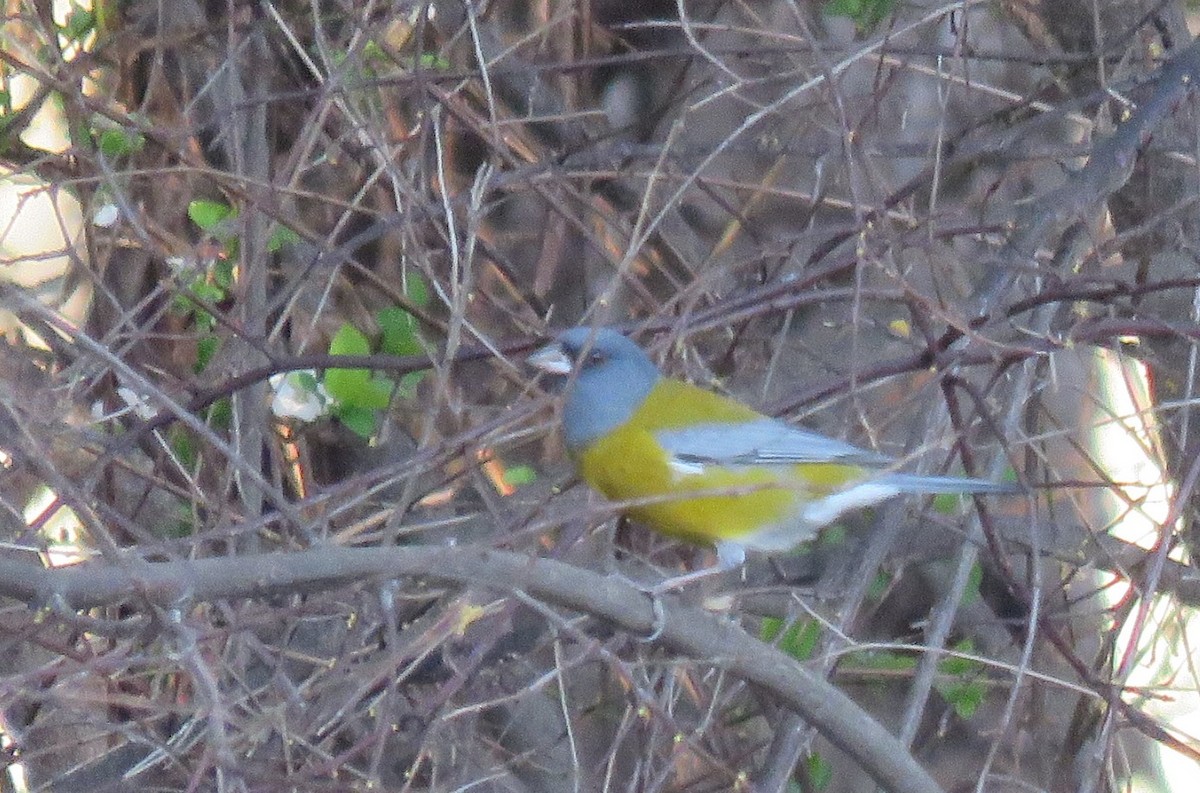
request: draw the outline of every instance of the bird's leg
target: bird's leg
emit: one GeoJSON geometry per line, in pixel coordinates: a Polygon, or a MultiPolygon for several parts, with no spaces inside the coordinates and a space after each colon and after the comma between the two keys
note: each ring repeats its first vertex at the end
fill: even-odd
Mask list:
{"type": "Polygon", "coordinates": [[[715,543],[715,546],[718,558],[718,566],[724,570],[729,570],[740,566],[745,563],[746,553],[745,546],[733,541],[720,540],[715,543]]]}
{"type": "Polygon", "coordinates": [[[646,636],[637,638],[642,642],[654,642],[661,636],[665,627],[665,610],[662,600],[663,595],[673,592],[698,581],[725,573],[743,562],[745,557],[744,548],[736,543],[719,542],[717,546],[718,563],[680,575],[667,578],[653,585],[647,585],[633,580],[619,572],[611,573],[643,592],[651,598],[654,616],[653,627],[646,636]]]}
{"type": "Polygon", "coordinates": [[[674,591],[698,581],[725,573],[742,565],[745,560],[745,548],[741,544],[730,541],[716,541],[715,546],[718,559],[717,564],[665,579],[652,587],[648,592],[653,595],[660,595],[664,593],[674,591]]]}
{"type": "Polygon", "coordinates": [[[726,569],[719,564],[717,564],[665,579],[645,589],[646,593],[655,597],[678,590],[693,583],[725,573],[726,569]]]}

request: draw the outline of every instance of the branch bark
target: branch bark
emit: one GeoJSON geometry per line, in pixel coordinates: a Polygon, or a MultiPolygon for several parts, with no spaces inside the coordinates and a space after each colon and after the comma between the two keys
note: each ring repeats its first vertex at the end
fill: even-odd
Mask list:
{"type": "MultiPolygon", "coordinates": [[[[193,601],[253,597],[313,591],[365,580],[407,577],[506,591],[520,591],[542,600],[602,618],[630,632],[646,635],[657,626],[654,605],[643,592],[623,581],[552,560],[478,547],[359,548],[325,547],[299,552],[153,563],[137,559],[120,566],[94,562],[54,570],[0,559],[0,594],[31,604],[78,610],[123,602],[178,609],[193,601]]],[[[940,787],[899,741],[848,696],[786,654],[750,636],[733,621],[683,603],[676,597],[662,598],[661,631],[657,642],[686,656],[720,668],[764,688],[807,720],[819,733],[858,762],[883,789],[897,793],[936,793],[940,787]]]]}

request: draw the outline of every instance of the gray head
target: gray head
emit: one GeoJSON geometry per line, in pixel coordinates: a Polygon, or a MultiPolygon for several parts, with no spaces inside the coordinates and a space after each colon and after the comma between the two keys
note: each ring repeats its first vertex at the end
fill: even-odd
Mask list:
{"type": "Polygon", "coordinates": [[[627,421],[662,376],[655,365],[634,342],[612,329],[580,327],[563,332],[554,342],[531,355],[528,360],[533,366],[556,375],[572,375],[566,396],[563,419],[565,441],[570,450],[579,450],[627,421]]]}

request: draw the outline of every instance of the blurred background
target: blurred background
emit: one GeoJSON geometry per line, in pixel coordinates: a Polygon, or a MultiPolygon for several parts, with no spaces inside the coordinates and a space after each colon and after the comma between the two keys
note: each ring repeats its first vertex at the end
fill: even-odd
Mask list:
{"type": "MultiPolygon", "coordinates": [[[[576,484],[555,430],[555,398],[522,362],[534,345],[572,324],[615,324],[639,340],[668,373],[735,396],[772,415],[903,459],[908,470],[1021,481],[1028,493],[1004,500],[903,499],[847,519],[789,557],[752,560],[743,578],[688,593],[843,688],[889,728],[948,791],[1192,790],[1200,747],[1191,617],[1200,594],[1192,562],[1199,462],[1193,398],[1200,320],[1196,98],[1200,59],[1185,2],[611,0],[284,3],[7,0],[0,44],[0,557],[46,567],[242,556],[332,546],[494,547],[650,580],[712,563],[711,553],[648,535],[576,484]]],[[[33,598],[0,600],[0,726],[5,790],[851,791],[875,789],[852,753],[834,749],[771,696],[699,658],[683,658],[580,612],[501,590],[367,579],[264,599],[183,600],[170,614],[139,601],[84,613],[33,598]]]]}

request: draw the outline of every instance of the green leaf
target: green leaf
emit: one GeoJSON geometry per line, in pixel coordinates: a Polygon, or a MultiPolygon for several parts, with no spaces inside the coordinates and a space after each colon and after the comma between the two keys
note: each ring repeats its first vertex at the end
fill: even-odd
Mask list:
{"type": "Polygon", "coordinates": [[[812,752],[806,759],[809,780],[814,788],[818,790],[826,789],[833,780],[833,769],[830,762],[817,752],[812,752]]]}
{"type": "Polygon", "coordinates": [[[843,16],[850,17],[859,12],[861,0],[828,0],[823,9],[825,14],[831,16],[843,16]]]}
{"type": "Polygon", "coordinates": [[[429,303],[429,295],[427,283],[422,276],[414,272],[410,272],[405,274],[404,278],[403,289],[405,295],[418,307],[426,307],[429,303]]]}
{"type": "Polygon", "coordinates": [[[971,718],[982,704],[986,695],[986,687],[980,679],[965,681],[958,681],[947,683],[940,683],[935,686],[939,693],[953,708],[957,716],[965,720],[971,718]]]}
{"type": "Polygon", "coordinates": [[[825,14],[831,16],[843,16],[853,20],[859,32],[873,28],[891,13],[894,5],[894,0],[830,0],[822,7],[825,14]]]}
{"type": "Polygon", "coordinates": [[[202,230],[211,232],[224,220],[234,215],[234,209],[226,204],[210,200],[198,199],[188,203],[187,213],[190,219],[202,230]]]}
{"type": "Polygon", "coordinates": [[[981,587],[983,575],[983,570],[981,565],[977,562],[975,562],[969,572],[969,576],[966,588],[963,594],[961,605],[966,606],[973,605],[981,599],[981,587]]]}
{"type": "MultiPolygon", "coordinates": [[[[362,408],[370,410],[386,408],[391,400],[392,383],[384,378],[374,377],[369,369],[346,369],[336,368],[326,371],[324,382],[327,391],[341,406],[362,408]]],[[[369,339],[360,330],[345,322],[332,339],[329,351],[330,355],[367,355],[371,352],[369,339]]]]}
{"type": "Polygon", "coordinates": [[[206,311],[195,311],[192,318],[196,330],[202,333],[210,334],[214,331],[217,324],[216,317],[212,314],[206,311]]]}
{"type": "Polygon", "coordinates": [[[818,542],[820,546],[829,548],[841,545],[846,541],[847,535],[847,530],[844,524],[840,523],[834,523],[823,528],[818,535],[818,542]]]}
{"type": "Polygon", "coordinates": [[[345,426],[357,435],[364,439],[370,439],[375,432],[376,422],[376,414],[373,410],[351,405],[343,405],[334,407],[333,413],[345,426]]]}
{"type": "Polygon", "coordinates": [[[537,478],[537,472],[533,467],[526,465],[516,465],[506,469],[504,473],[504,483],[510,486],[517,487],[533,483],[537,478]]]}
{"type": "Polygon", "coordinates": [[[366,335],[348,323],[343,323],[330,342],[329,355],[367,355],[371,354],[370,342],[366,335]]]}
{"type": "Polygon", "coordinates": [[[944,515],[955,514],[960,510],[963,499],[963,495],[954,493],[943,493],[934,496],[932,503],[933,509],[937,512],[944,515]]]}
{"type": "MultiPolygon", "coordinates": [[[[202,276],[196,279],[190,287],[190,291],[195,298],[209,303],[217,303],[225,299],[227,293],[225,289],[218,285],[210,282],[202,276]]],[[[190,309],[195,309],[195,304],[188,302],[184,298],[186,306],[190,309]]]]}
{"type": "Polygon", "coordinates": [[[380,61],[391,62],[391,60],[381,46],[376,41],[368,41],[363,48],[362,53],[362,57],[364,61],[380,61]]]}
{"type": "Polygon", "coordinates": [[[410,400],[416,398],[418,385],[424,380],[428,373],[428,369],[419,371],[411,372],[406,374],[401,377],[397,386],[397,395],[403,399],[410,400]]]}
{"type": "Polygon", "coordinates": [[[381,410],[387,406],[387,398],[378,394],[374,387],[368,370],[331,369],[326,372],[324,383],[327,392],[337,405],[348,407],[357,407],[369,410],[381,410]]]}
{"type": "Polygon", "coordinates": [[[869,669],[885,671],[910,671],[916,667],[916,660],[911,656],[891,651],[874,650],[851,653],[848,660],[855,666],[864,669],[869,669]]]}
{"type": "Polygon", "coordinates": [[[797,660],[809,660],[814,652],[820,635],[820,624],[814,620],[801,621],[792,623],[781,639],[780,635],[785,623],[781,618],[768,617],[763,619],[760,636],[764,641],[776,643],[780,649],[797,660]]]}
{"type": "Polygon", "coordinates": [[[286,246],[294,245],[300,242],[301,238],[296,232],[289,228],[282,226],[278,226],[274,230],[268,240],[267,245],[267,251],[271,253],[276,253],[286,246]]]}
{"type": "Polygon", "coordinates": [[[166,523],[150,522],[156,535],[164,539],[180,539],[189,537],[194,533],[196,526],[195,514],[187,504],[180,504],[177,509],[178,515],[173,523],[166,523]]]}
{"type": "Polygon", "coordinates": [[[419,63],[424,68],[436,70],[445,71],[450,69],[450,63],[448,59],[436,53],[422,53],[419,57],[419,63]]]}
{"type": "Polygon", "coordinates": [[[218,337],[209,335],[198,340],[197,347],[197,359],[193,367],[193,371],[198,374],[202,372],[209,364],[220,346],[220,341],[218,337]]]}
{"type": "MultiPolygon", "coordinates": [[[[976,712],[983,702],[987,692],[983,663],[977,659],[949,656],[942,659],[938,664],[938,672],[951,680],[939,680],[934,684],[940,695],[953,707],[959,718],[968,719],[976,712]]],[[[962,653],[974,653],[974,643],[968,638],[955,643],[953,650],[962,653]]]]}
{"type": "Polygon", "coordinates": [[[382,331],[381,351],[390,355],[403,356],[425,355],[425,349],[418,334],[418,323],[415,317],[407,311],[398,307],[389,307],[379,311],[376,317],[382,331]]]}
{"type": "Polygon", "coordinates": [[[195,471],[199,458],[198,447],[190,431],[175,425],[168,434],[168,442],[172,452],[184,470],[195,471]]]}
{"type": "MultiPolygon", "coordinates": [[[[969,674],[977,674],[983,672],[983,666],[981,662],[975,659],[956,656],[948,656],[939,661],[938,668],[941,673],[952,676],[969,674]]],[[[974,645],[972,640],[964,639],[953,645],[952,650],[958,653],[969,654],[974,653],[974,645]]]]}
{"type": "Polygon", "coordinates": [[[98,148],[103,155],[111,159],[131,154],[141,150],[145,143],[145,138],[140,134],[117,128],[107,128],[100,133],[98,141],[98,148]]]}
{"type": "Polygon", "coordinates": [[[232,403],[229,398],[222,398],[213,403],[207,410],[206,419],[206,423],[210,426],[219,429],[227,429],[232,426],[233,414],[232,403]]]}
{"type": "Polygon", "coordinates": [[[875,576],[867,592],[867,598],[872,601],[878,601],[882,599],[892,585],[892,576],[884,572],[880,571],[875,576]]]}
{"type": "Polygon", "coordinates": [[[79,41],[94,29],[95,23],[95,17],[92,12],[78,5],[73,3],[71,11],[68,15],[65,23],[62,27],[63,34],[70,40],[79,41]]]}
{"type": "Polygon", "coordinates": [[[223,291],[221,295],[217,300],[223,300],[233,287],[234,260],[230,257],[225,258],[218,258],[211,268],[211,274],[213,283],[223,291]]]}

